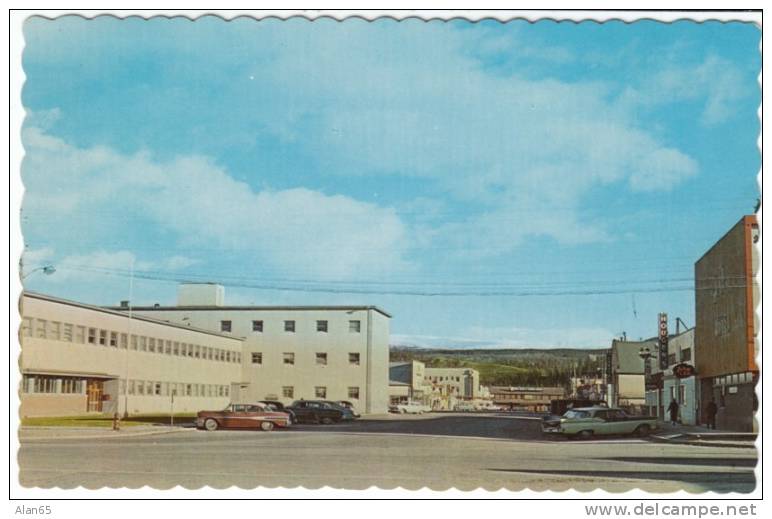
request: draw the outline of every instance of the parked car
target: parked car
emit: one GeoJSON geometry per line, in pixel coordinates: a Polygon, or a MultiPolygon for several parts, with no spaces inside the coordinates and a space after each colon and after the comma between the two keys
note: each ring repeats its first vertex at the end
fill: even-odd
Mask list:
{"type": "Polygon", "coordinates": [[[230,404],[226,409],[219,411],[201,411],[197,413],[196,427],[212,431],[222,428],[259,428],[267,432],[277,427],[287,427],[291,424],[290,415],[285,412],[280,412],[260,403],[253,404],[230,404]]]}
{"type": "Polygon", "coordinates": [[[325,424],[330,424],[342,421],[346,421],[356,419],[351,411],[332,402],[319,400],[299,400],[286,408],[294,413],[298,422],[325,424]]]}
{"type": "Polygon", "coordinates": [[[284,406],[284,404],[278,401],[270,400],[263,400],[259,402],[275,410],[280,412],[284,412],[290,415],[291,424],[297,422],[295,415],[293,411],[284,406]]]}
{"type": "Polygon", "coordinates": [[[355,418],[360,418],[361,416],[356,410],[352,402],[346,401],[339,401],[334,403],[340,405],[340,406],[350,410],[355,418]]]}
{"type": "Polygon", "coordinates": [[[459,404],[454,405],[453,410],[459,412],[468,412],[475,411],[475,407],[473,404],[469,403],[459,403],[459,404]]]}
{"type": "Polygon", "coordinates": [[[572,437],[589,438],[595,435],[610,435],[633,434],[645,436],[657,428],[657,418],[646,416],[634,416],[627,414],[624,410],[602,406],[569,409],[563,416],[558,418],[552,417],[545,418],[542,423],[542,428],[545,433],[559,434],[572,437]]]}
{"type": "Polygon", "coordinates": [[[431,408],[428,406],[420,403],[414,402],[409,402],[405,403],[399,403],[393,404],[389,406],[389,411],[393,413],[404,414],[422,414],[426,412],[430,412],[431,408]]]}

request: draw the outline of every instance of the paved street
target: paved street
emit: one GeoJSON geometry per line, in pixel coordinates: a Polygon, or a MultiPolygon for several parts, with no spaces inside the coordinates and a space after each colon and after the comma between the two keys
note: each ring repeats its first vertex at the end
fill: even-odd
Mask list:
{"type": "Polygon", "coordinates": [[[289,431],[206,431],[185,430],[161,435],[108,439],[79,439],[23,440],[19,455],[21,485],[43,487],[137,487],[145,485],[166,489],[177,484],[191,488],[207,485],[222,488],[234,485],[246,488],[258,486],[316,488],[327,485],[339,488],[360,489],[373,485],[383,488],[405,487],[412,490],[426,486],[436,489],[459,488],[560,490],[572,488],[588,491],[599,487],[616,492],[638,487],[651,492],[688,491],[749,492],[756,486],[753,471],[756,461],[755,449],[694,446],[658,443],[635,438],[621,438],[584,441],[554,441],[541,436],[538,420],[502,415],[431,415],[362,420],[354,423],[329,426],[299,426],[289,431]]]}

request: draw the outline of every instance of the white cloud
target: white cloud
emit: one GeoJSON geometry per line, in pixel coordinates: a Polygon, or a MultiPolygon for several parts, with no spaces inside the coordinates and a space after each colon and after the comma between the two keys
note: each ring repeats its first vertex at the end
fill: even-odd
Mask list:
{"type": "MultiPolygon", "coordinates": [[[[147,153],[124,155],[106,148],[77,148],[34,127],[24,129],[25,157],[23,175],[27,191],[22,211],[28,215],[33,234],[55,240],[60,233],[68,235],[84,247],[98,248],[100,229],[114,238],[143,219],[148,219],[161,230],[172,233],[177,243],[205,254],[237,252],[242,260],[307,276],[342,277],[367,273],[373,275],[405,270],[411,265],[405,260],[407,230],[393,209],[381,207],[340,195],[328,195],[302,188],[279,191],[254,191],[246,183],[235,180],[223,169],[205,157],[180,157],[167,162],[156,161],[147,153]]],[[[95,253],[87,256],[69,258],[74,261],[128,265],[128,254],[107,257],[95,253]]],[[[174,255],[155,262],[163,269],[186,268],[202,258],[185,258],[174,255]]]]}

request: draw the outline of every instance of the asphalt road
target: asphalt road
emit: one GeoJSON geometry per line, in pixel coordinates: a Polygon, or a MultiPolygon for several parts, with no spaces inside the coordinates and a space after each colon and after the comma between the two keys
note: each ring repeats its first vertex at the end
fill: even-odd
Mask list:
{"type": "Polygon", "coordinates": [[[165,435],[112,439],[23,441],[19,452],[20,484],[29,487],[137,487],[148,485],[157,488],[183,487],[296,487],[317,488],[328,485],[336,488],[363,489],[374,485],[383,488],[476,489],[592,490],[599,488],[615,492],[636,488],[658,493],[682,490],[693,492],[751,492],[756,484],[753,472],[757,457],[755,449],[710,447],[656,443],[634,438],[581,441],[554,441],[541,437],[538,420],[505,416],[456,415],[427,415],[419,417],[404,417],[326,426],[298,426],[288,431],[205,431],[185,430],[165,435]]]}

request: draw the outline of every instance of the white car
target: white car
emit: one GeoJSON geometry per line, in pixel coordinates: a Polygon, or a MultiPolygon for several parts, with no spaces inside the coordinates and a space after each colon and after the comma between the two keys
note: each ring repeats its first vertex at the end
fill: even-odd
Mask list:
{"type": "Polygon", "coordinates": [[[389,406],[389,411],[394,413],[405,414],[422,414],[431,411],[430,407],[420,403],[414,402],[403,403],[393,404],[389,406]]]}

